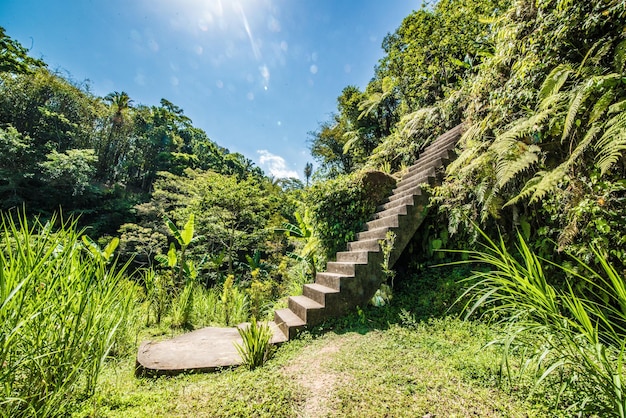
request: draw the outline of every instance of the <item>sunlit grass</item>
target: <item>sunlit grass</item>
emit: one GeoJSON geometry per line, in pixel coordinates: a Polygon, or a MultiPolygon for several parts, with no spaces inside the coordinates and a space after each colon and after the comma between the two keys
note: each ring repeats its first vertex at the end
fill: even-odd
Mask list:
{"type": "Polygon", "coordinates": [[[45,224],[35,221],[30,224],[21,216],[2,215],[0,230],[0,332],[0,379],[1,385],[0,412],[1,416],[50,416],[63,415],[74,402],[93,393],[97,378],[108,353],[118,343],[118,348],[128,344],[117,339],[118,331],[126,325],[125,320],[135,293],[134,287],[123,279],[124,268],[109,267],[103,254],[86,249],[74,224],[60,221],[60,227],[54,227],[56,218],[45,224]]]}

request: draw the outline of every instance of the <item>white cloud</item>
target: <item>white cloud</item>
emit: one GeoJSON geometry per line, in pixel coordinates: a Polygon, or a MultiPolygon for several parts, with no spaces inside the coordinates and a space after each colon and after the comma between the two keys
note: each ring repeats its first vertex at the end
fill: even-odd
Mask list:
{"type": "Polygon", "coordinates": [[[259,157],[260,167],[266,171],[269,171],[270,174],[276,178],[300,178],[297,172],[293,170],[288,169],[286,162],[281,156],[275,155],[266,150],[258,150],[259,157]]]}

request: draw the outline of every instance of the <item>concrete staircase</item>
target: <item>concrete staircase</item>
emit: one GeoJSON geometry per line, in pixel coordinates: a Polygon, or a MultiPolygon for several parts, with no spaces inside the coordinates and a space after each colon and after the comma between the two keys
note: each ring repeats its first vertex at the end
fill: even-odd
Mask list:
{"type": "Polygon", "coordinates": [[[329,318],[341,316],[357,306],[364,306],[373,296],[384,280],[381,267],[383,255],[380,249],[379,241],[385,239],[387,232],[392,230],[396,235],[395,244],[390,256],[389,265],[393,266],[425,217],[430,197],[421,188],[426,183],[433,185],[439,181],[442,170],[455,156],[453,151],[462,131],[461,124],[455,128],[442,135],[423,151],[417,161],[397,184],[387,202],[378,207],[377,211],[366,225],[364,230],[357,235],[357,241],[348,243],[347,251],[337,253],[335,261],[328,262],[326,271],[317,273],[315,283],[303,285],[303,295],[289,297],[288,308],[277,310],[271,325],[274,330],[273,342],[278,343],[291,339],[304,327],[317,325],[329,318]]]}
{"type": "MultiPolygon", "coordinates": [[[[390,256],[390,265],[394,264],[419,227],[425,216],[429,199],[422,189],[422,184],[435,184],[442,169],[454,156],[453,149],[461,134],[460,126],[441,136],[423,152],[417,162],[397,184],[392,194],[367,223],[364,230],[357,235],[357,241],[349,243],[347,251],[338,253],[335,261],[327,263],[327,271],[316,274],[316,283],[304,285],[303,294],[289,298],[288,308],[276,311],[274,321],[268,322],[274,334],[271,343],[280,344],[295,336],[298,331],[307,326],[314,326],[329,318],[343,315],[357,306],[364,306],[375,293],[384,279],[381,267],[383,256],[378,242],[386,237],[387,231],[394,231],[396,235],[395,245],[390,256]]],[[[234,344],[241,344],[241,338],[236,328],[225,328],[207,327],[163,341],[144,341],[138,349],[135,372],[137,376],[154,376],[215,371],[241,364],[241,358],[234,344]]]]}

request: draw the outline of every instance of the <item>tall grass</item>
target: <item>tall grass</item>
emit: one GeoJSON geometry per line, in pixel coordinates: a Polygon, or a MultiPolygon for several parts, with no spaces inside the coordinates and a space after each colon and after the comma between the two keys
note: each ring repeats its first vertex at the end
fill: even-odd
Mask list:
{"type": "Polygon", "coordinates": [[[106,357],[115,343],[115,332],[123,325],[134,295],[133,290],[123,279],[124,267],[108,266],[105,258],[95,256],[85,248],[75,224],[54,219],[45,224],[35,221],[29,224],[24,216],[1,215],[0,264],[0,415],[5,416],[58,416],[66,414],[72,403],[78,399],[93,394],[97,378],[106,357]],[[60,227],[52,227],[58,221],[60,227]]]}
{"type": "MultiPolygon", "coordinates": [[[[538,257],[531,251],[522,236],[518,233],[517,258],[509,252],[502,238],[496,243],[483,234],[487,242],[483,251],[472,252],[473,259],[491,267],[491,271],[475,273],[473,279],[479,279],[467,292],[473,298],[468,306],[470,314],[483,306],[502,324],[506,332],[498,341],[509,350],[522,345],[532,353],[525,365],[533,364],[537,366],[536,380],[538,384],[549,378],[560,380],[563,389],[573,384],[578,392],[578,404],[572,406],[582,412],[590,412],[604,416],[626,417],[626,406],[624,362],[626,338],[626,280],[605,259],[598,251],[594,252],[602,270],[598,271],[577,258],[577,268],[567,268],[538,257]],[[586,284],[587,291],[576,291],[567,278],[562,290],[558,290],[547,282],[543,267],[548,263],[575,280],[586,284]]],[[[511,373],[506,355],[504,359],[505,370],[511,373]]]]}

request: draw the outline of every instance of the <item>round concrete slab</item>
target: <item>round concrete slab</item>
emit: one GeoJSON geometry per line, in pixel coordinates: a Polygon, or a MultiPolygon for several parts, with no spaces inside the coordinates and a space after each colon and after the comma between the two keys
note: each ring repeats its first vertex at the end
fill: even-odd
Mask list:
{"type": "Polygon", "coordinates": [[[146,341],[139,347],[136,364],[136,375],[141,376],[174,375],[186,372],[210,372],[240,365],[242,361],[234,343],[241,344],[242,340],[236,328],[227,328],[207,327],[185,334],[176,337],[170,340],[158,342],[146,341]]]}

